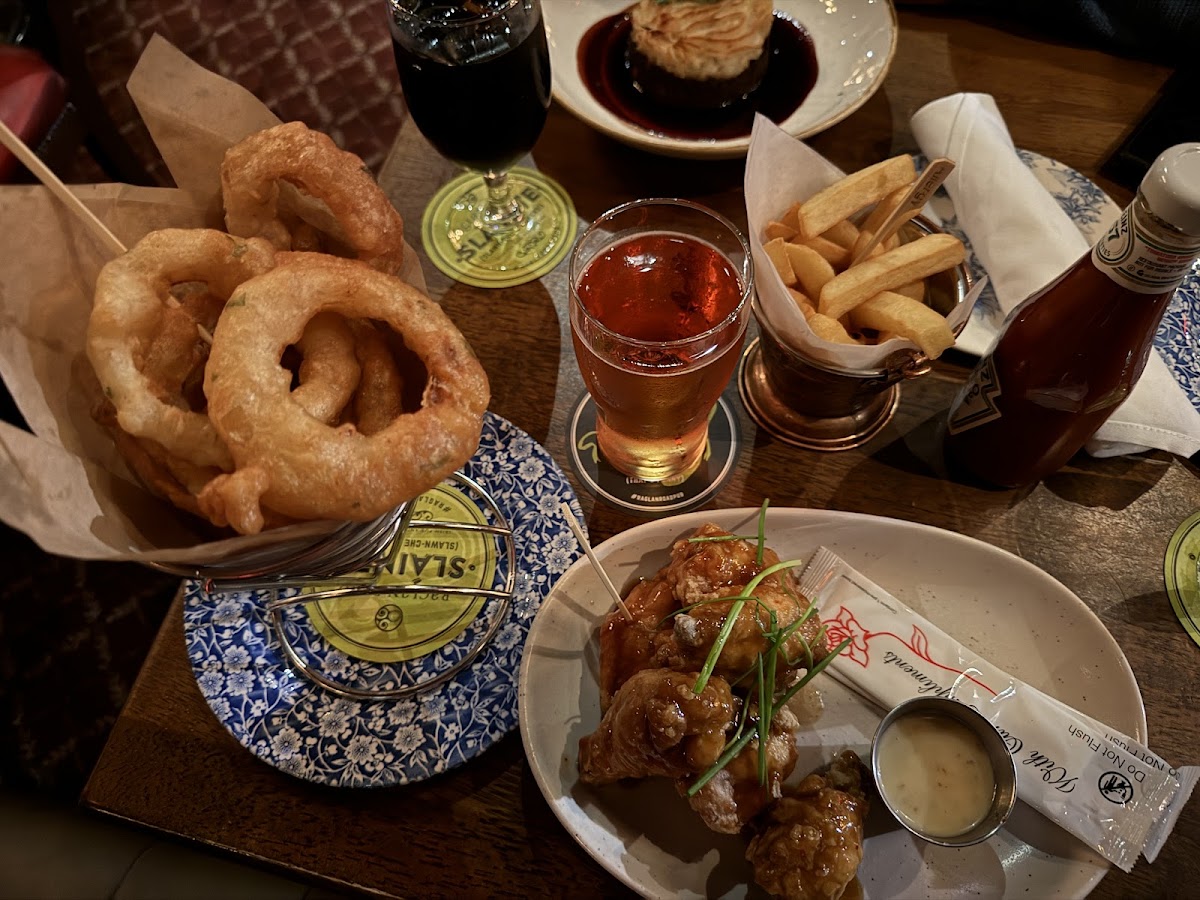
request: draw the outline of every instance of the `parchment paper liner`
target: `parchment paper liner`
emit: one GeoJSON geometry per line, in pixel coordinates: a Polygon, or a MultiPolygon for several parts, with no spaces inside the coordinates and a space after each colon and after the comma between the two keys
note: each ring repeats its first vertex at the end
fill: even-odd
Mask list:
{"type": "MultiPolygon", "coordinates": [[[[208,542],[204,524],[145,491],[128,471],[107,433],[91,420],[88,401],[74,373],[87,362],[82,353],[95,278],[108,256],[93,235],[41,186],[0,187],[0,241],[7,251],[0,277],[0,375],[33,433],[0,422],[0,520],[28,535],[46,552],[83,559],[131,560],[150,564],[227,565],[240,553],[281,543],[305,542],[330,532],[343,523],[310,522],[257,535],[208,542]]],[[[128,88],[179,189],[145,188],[112,183],[72,188],[123,243],[130,247],[151,230],[166,227],[222,227],[218,171],[225,149],[251,133],[280,122],[262,103],[240,87],[197,65],[157,34],[150,41],[129,81],[128,88]]],[[[426,285],[416,255],[409,249],[402,277],[424,290],[426,285]]]]}
{"type": "MultiPolygon", "coordinates": [[[[768,222],[780,219],[792,203],[805,200],[846,174],[804,143],[793,138],[765,117],[759,115],[755,118],[747,160],[744,185],[750,243],[755,264],[758,302],[755,313],[767,318],[774,334],[792,350],[836,369],[860,372],[894,367],[888,365],[889,358],[920,350],[913,343],[901,338],[893,338],[879,345],[834,344],[818,337],[813,333],[763,249],[762,231],[768,222]]],[[[964,300],[946,317],[951,329],[957,332],[966,320],[983,285],[974,285],[964,300]]],[[[926,210],[927,217],[940,224],[930,210],[926,210]]]]}

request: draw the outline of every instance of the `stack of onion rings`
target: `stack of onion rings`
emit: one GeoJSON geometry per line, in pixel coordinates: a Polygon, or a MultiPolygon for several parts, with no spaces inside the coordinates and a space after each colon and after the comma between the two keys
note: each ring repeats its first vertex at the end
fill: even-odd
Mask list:
{"type": "Polygon", "coordinates": [[[152,233],[100,272],[87,337],[87,355],[94,371],[82,377],[97,421],[108,429],[132,472],[153,492],[216,525],[250,533],[299,519],[371,520],[435,485],[473,455],[489,395],[487,379],[465,340],[436,304],[395,276],[403,255],[401,219],[355,157],[336,149],[328,138],[294,123],[254,135],[229,150],[222,172],[229,226],[248,233],[244,238],[209,229],[168,229],[152,233]],[[297,249],[315,245],[308,225],[287,236],[276,204],[279,184],[293,182],[326,202],[357,261],[297,249]],[[262,153],[285,153],[285,159],[260,160],[262,153]]]}

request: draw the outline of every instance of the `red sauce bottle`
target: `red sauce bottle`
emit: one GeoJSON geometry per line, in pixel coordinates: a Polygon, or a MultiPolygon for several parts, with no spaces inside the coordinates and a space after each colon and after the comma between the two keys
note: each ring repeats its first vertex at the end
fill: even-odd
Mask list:
{"type": "Polygon", "coordinates": [[[990,483],[1010,487],[1033,483],[1064,466],[1127,397],[1144,369],[1158,326],[1173,294],[1200,253],[1200,143],[1186,143],[1164,150],[1143,179],[1137,196],[1094,247],[1061,275],[1015,308],[989,352],[980,361],[950,408],[945,447],[951,465],[990,483]]]}

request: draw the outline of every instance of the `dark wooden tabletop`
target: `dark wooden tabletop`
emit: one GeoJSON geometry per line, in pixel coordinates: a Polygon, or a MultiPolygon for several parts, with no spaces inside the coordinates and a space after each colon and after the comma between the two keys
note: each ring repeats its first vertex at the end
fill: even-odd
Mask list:
{"type": "MultiPolygon", "coordinates": [[[[577,846],[554,818],[535,783],[515,732],[463,767],[416,785],[380,790],[333,789],[299,781],[256,760],[225,732],[200,696],[185,654],[177,599],[82,797],[88,807],[340,887],[385,896],[511,895],[584,897],[620,895],[624,890],[577,846]]],[[[1153,749],[1176,765],[1200,763],[1200,717],[1194,711],[1200,653],[1174,618],[1163,586],[1163,552],[1175,526],[1200,507],[1200,480],[1193,464],[1161,452],[1107,460],[1080,457],[1037,487],[996,492],[954,482],[945,475],[939,448],[939,426],[969,361],[952,355],[926,377],[904,385],[899,411],[884,431],[861,449],[829,454],[798,450],[759,432],[735,400],[745,440],[736,471],[711,506],[756,506],[767,496],[774,505],[847,510],[918,521],[970,535],[1018,554],[1060,580],[1098,614],[1122,647],[1141,686],[1153,749]]],[[[846,171],[916,147],[908,127],[910,115],[926,101],[957,91],[984,91],[995,95],[1017,145],[1053,157],[1093,178],[1121,205],[1130,193],[1098,175],[1101,164],[1148,105],[1170,72],[1163,67],[1019,35],[982,24],[912,11],[900,13],[899,49],[884,86],[859,112],[809,142],[846,171]]],[[[469,338],[492,378],[492,409],[534,436],[566,467],[564,418],[582,389],[569,346],[563,267],[540,282],[496,293],[452,283],[425,263],[429,288],[469,338]]],[[[711,205],[744,225],[741,160],[705,162],[659,158],[611,141],[556,107],[533,155],[538,166],[565,185],[585,221],[623,200],[647,196],[686,196],[711,205]]],[[[1110,871],[1093,897],[1177,897],[1200,880],[1200,804],[1191,803],[1156,864],[1139,863],[1131,875],[1110,871]]],[[[453,172],[408,125],[379,178],[415,233],[424,201],[453,172]]],[[[579,492],[594,543],[640,521],[579,492]]]]}

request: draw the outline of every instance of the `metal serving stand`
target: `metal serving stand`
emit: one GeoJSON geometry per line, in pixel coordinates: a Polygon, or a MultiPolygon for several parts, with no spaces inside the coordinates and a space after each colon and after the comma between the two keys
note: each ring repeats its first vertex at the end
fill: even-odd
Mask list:
{"type": "Polygon", "coordinates": [[[366,700],[406,698],[445,683],[474,662],[498,632],[510,609],[517,576],[516,549],[511,525],[490,493],[473,479],[460,472],[445,480],[467,493],[488,521],[482,524],[413,517],[418,505],[414,500],[369,523],[348,523],[307,547],[282,559],[275,553],[189,573],[202,579],[204,590],[211,594],[261,590],[272,596],[264,605],[268,620],[294,671],[337,696],[366,700]],[[480,597],[489,605],[490,621],[456,663],[419,683],[391,688],[360,688],[338,682],[313,668],[289,638],[284,618],[286,609],[311,603],[372,595],[399,595],[432,594],[454,597],[480,597]],[[490,588],[480,588],[422,583],[380,584],[400,551],[409,532],[423,529],[468,532],[490,535],[497,543],[498,576],[503,582],[490,588]]]}

